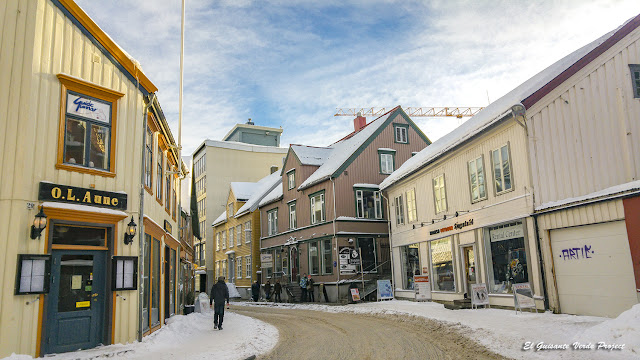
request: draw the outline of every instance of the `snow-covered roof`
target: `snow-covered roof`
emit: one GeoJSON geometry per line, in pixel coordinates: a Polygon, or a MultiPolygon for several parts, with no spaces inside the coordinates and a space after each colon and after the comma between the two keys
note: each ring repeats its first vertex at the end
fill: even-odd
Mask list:
{"type": "Polygon", "coordinates": [[[640,191],[640,180],[635,181],[622,184],[611,187],[595,192],[581,196],[572,198],[568,198],[556,201],[547,202],[540,205],[535,208],[535,211],[542,211],[567,205],[587,202],[593,200],[604,198],[620,194],[624,194],[635,191],[640,191]]]}
{"type": "Polygon", "coordinates": [[[380,185],[376,184],[358,183],[357,183],[352,186],[355,188],[369,188],[378,189],[380,185]]]}
{"type": "Polygon", "coordinates": [[[273,202],[283,197],[283,187],[281,186],[276,186],[273,190],[268,193],[259,203],[259,207],[261,207],[268,204],[273,202]]]}
{"type": "Polygon", "coordinates": [[[431,144],[414,156],[410,158],[380,184],[380,189],[385,189],[400,180],[425,166],[495,123],[511,113],[511,107],[520,104],[528,97],[540,89],[613,35],[618,30],[616,29],[577,50],[563,58],[537,74],[488,106],[454,130],[431,144]]]}
{"type": "Polygon", "coordinates": [[[333,150],[333,148],[327,147],[317,147],[292,144],[290,146],[300,161],[302,165],[308,165],[321,166],[328,158],[333,150]]]}
{"type": "Polygon", "coordinates": [[[258,183],[252,182],[231,182],[230,185],[233,192],[237,201],[246,201],[252,196],[256,189],[256,184],[258,183]]]}
{"type": "Polygon", "coordinates": [[[282,181],[282,177],[279,171],[277,171],[259,180],[255,185],[255,190],[252,195],[242,207],[236,212],[235,217],[238,217],[245,214],[245,213],[255,211],[258,207],[261,200],[267,195],[276,187],[282,187],[280,185],[282,181]]]}
{"type": "Polygon", "coordinates": [[[394,114],[398,106],[390,111],[374,120],[352,136],[350,136],[328,147],[334,150],[329,155],[325,162],[298,187],[298,190],[302,190],[323,181],[327,179],[339,169],[365,142],[369,138],[384,124],[390,115],[394,114]]]}
{"type": "Polygon", "coordinates": [[[226,211],[225,211],[217,218],[216,218],[212,224],[212,226],[216,226],[225,222],[226,222],[226,211]]]}

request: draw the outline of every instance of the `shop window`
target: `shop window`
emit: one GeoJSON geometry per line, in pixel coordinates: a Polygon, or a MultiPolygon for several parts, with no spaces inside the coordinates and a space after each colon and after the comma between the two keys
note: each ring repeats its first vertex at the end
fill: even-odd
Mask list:
{"type": "Polygon", "coordinates": [[[412,189],[406,192],[407,210],[407,219],[408,223],[416,222],[417,218],[417,211],[416,206],[415,191],[416,190],[412,189]]]}
{"type": "Polygon", "coordinates": [[[396,219],[396,225],[404,225],[404,204],[403,197],[404,196],[400,195],[399,196],[394,198],[395,207],[396,219]]]}
{"type": "Polygon", "coordinates": [[[292,170],[287,173],[288,183],[288,190],[294,189],[295,187],[295,170],[292,170]]]}
{"type": "Polygon", "coordinates": [[[296,202],[294,201],[288,204],[289,212],[289,229],[295,229],[297,226],[296,206],[296,202]]]}
{"type": "Polygon", "coordinates": [[[438,176],[433,179],[433,186],[435,206],[435,210],[436,214],[446,211],[447,209],[446,191],[445,186],[444,174],[438,176]]]}
{"type": "Polygon", "coordinates": [[[357,246],[360,250],[361,254],[362,270],[364,272],[371,272],[376,270],[376,258],[377,260],[376,251],[376,240],[372,237],[368,237],[364,238],[357,238],[357,246]]]}
{"type": "Polygon", "coordinates": [[[512,190],[512,175],[510,159],[509,143],[500,148],[492,151],[491,155],[493,168],[494,182],[494,189],[496,194],[500,194],[512,190]]]}
{"type": "Polygon", "coordinates": [[[15,289],[15,294],[18,295],[49,293],[49,288],[51,268],[51,255],[42,255],[20,254],[18,258],[17,282],[15,289]]]}
{"type": "Polygon", "coordinates": [[[151,267],[151,262],[152,258],[151,249],[151,244],[152,238],[149,234],[145,234],[144,248],[143,253],[144,262],[143,277],[143,330],[146,331],[150,328],[150,324],[149,308],[151,296],[151,273],[150,275],[151,267]]]}
{"type": "Polygon", "coordinates": [[[469,183],[470,185],[471,199],[472,203],[478,202],[487,198],[486,189],[486,184],[484,173],[484,166],[483,155],[477,158],[468,162],[469,183]]]}
{"type": "Polygon", "coordinates": [[[311,224],[316,224],[325,221],[325,203],[324,191],[323,191],[310,195],[311,219],[311,224]]]}
{"type": "Polygon", "coordinates": [[[107,228],[74,225],[62,224],[54,224],[52,235],[52,244],[57,245],[95,246],[106,247],[107,245],[107,228]]]}
{"type": "Polygon", "coordinates": [[[281,249],[275,249],[274,252],[275,275],[280,276],[282,275],[283,264],[282,261],[282,254],[280,250],[281,249]]]}
{"type": "Polygon", "coordinates": [[[359,189],[355,191],[356,195],[356,218],[377,219],[382,219],[382,203],[381,199],[380,192],[372,189],[359,189]]]}
{"type": "Polygon", "coordinates": [[[62,93],[61,116],[58,151],[57,168],[88,173],[110,177],[115,176],[115,156],[117,109],[117,100],[125,95],[109,89],[97,86],[59,73],[58,78],[61,84],[62,93]]]}
{"type": "Polygon", "coordinates": [[[629,66],[631,74],[632,86],[633,90],[634,98],[640,98],[640,65],[636,64],[629,64],[629,66]]]}
{"type": "Polygon", "coordinates": [[[414,275],[420,275],[420,267],[419,248],[418,244],[411,244],[413,245],[404,246],[400,247],[400,252],[402,271],[402,285],[403,289],[414,290],[414,275]]]}
{"type": "Polygon", "coordinates": [[[512,284],[530,282],[528,270],[527,249],[526,251],[525,231],[522,222],[515,223],[498,226],[488,229],[488,236],[490,241],[485,243],[487,246],[487,256],[491,260],[487,263],[492,264],[489,268],[489,285],[491,293],[512,293],[512,284]]]}
{"type": "Polygon", "coordinates": [[[319,274],[319,259],[318,246],[319,242],[315,241],[317,242],[311,242],[310,241],[308,250],[309,260],[309,266],[308,273],[311,275],[315,275],[319,274]]]}
{"type": "Polygon", "coordinates": [[[332,249],[332,239],[327,239],[322,241],[322,258],[323,274],[332,274],[333,270],[332,249]]]}
{"type": "Polygon", "coordinates": [[[455,286],[453,265],[451,237],[447,237],[439,240],[430,241],[431,254],[433,290],[438,291],[455,291],[455,286]]]}
{"type": "Polygon", "coordinates": [[[268,235],[273,235],[277,234],[277,214],[278,210],[277,208],[267,212],[268,218],[268,235]]]}
{"type": "Polygon", "coordinates": [[[112,259],[112,279],[113,277],[112,286],[112,290],[133,290],[137,289],[137,272],[138,257],[132,256],[114,256],[112,259]]]}
{"type": "Polygon", "coordinates": [[[153,250],[152,257],[153,263],[152,282],[151,305],[151,326],[159,325],[160,321],[160,312],[159,308],[160,300],[160,280],[161,276],[160,267],[161,261],[160,240],[153,238],[153,250]]]}

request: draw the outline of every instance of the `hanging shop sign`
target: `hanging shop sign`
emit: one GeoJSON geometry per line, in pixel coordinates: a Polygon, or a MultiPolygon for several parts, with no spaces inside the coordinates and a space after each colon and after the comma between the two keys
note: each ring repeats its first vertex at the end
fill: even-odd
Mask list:
{"type": "Polygon", "coordinates": [[[167,233],[172,234],[172,227],[171,223],[167,220],[164,220],[164,229],[167,233]]]}
{"type": "Polygon", "coordinates": [[[414,288],[415,292],[416,300],[419,301],[431,300],[431,291],[429,275],[427,273],[422,275],[414,275],[414,288]]]}
{"type": "Polygon", "coordinates": [[[273,258],[272,254],[260,254],[260,256],[262,268],[269,268],[273,267],[273,258]]]}
{"type": "Polygon", "coordinates": [[[474,221],[474,219],[470,219],[460,223],[456,223],[453,225],[430,231],[430,235],[434,235],[446,232],[455,230],[459,230],[465,227],[473,225],[474,221]]]}
{"type": "Polygon", "coordinates": [[[112,209],[123,210],[127,210],[127,193],[122,193],[110,192],[51,183],[47,182],[40,182],[38,199],[42,201],[48,201],[61,202],[102,207],[112,209]]]}
{"type": "Polygon", "coordinates": [[[480,305],[489,305],[489,299],[487,285],[484,283],[477,284],[471,284],[471,288],[472,292],[471,297],[472,303],[472,307],[480,305]]]}

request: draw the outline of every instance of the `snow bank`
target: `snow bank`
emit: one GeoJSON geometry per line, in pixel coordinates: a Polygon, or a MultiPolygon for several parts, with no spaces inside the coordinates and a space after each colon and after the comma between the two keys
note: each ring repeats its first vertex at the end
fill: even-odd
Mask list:
{"type": "Polygon", "coordinates": [[[241,296],[238,291],[234,283],[227,283],[227,286],[229,290],[229,297],[232,298],[241,298],[241,296]]]}
{"type": "Polygon", "coordinates": [[[597,347],[602,346],[601,343],[608,344],[625,344],[624,348],[619,352],[622,358],[640,357],[640,303],[630,309],[620,314],[617,318],[605,321],[600,324],[594,326],[575,336],[573,340],[583,343],[590,343],[597,347]]]}

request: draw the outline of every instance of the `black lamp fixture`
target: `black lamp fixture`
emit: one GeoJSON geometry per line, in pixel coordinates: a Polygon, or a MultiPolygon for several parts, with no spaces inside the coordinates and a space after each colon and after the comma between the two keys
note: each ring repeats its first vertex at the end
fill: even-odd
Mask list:
{"type": "Polygon", "coordinates": [[[133,238],[136,234],[137,226],[138,225],[134,222],[133,215],[127,227],[125,234],[124,240],[124,244],[127,245],[131,244],[133,242],[133,238]]]}
{"type": "Polygon", "coordinates": [[[40,237],[42,232],[46,227],[47,223],[47,217],[43,211],[43,207],[41,206],[40,205],[40,210],[36,216],[35,216],[33,224],[31,227],[31,236],[30,234],[31,239],[41,238],[40,237]]]}

